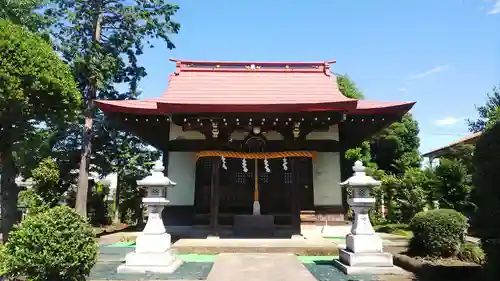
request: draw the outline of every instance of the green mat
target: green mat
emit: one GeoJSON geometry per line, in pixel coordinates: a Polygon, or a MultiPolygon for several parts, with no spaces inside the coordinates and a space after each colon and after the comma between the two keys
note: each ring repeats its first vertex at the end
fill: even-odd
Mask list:
{"type": "Polygon", "coordinates": [[[217,254],[178,254],[177,257],[178,257],[185,262],[214,262],[216,257],[217,257],[217,254]]]}
{"type": "Polygon", "coordinates": [[[310,264],[321,261],[331,261],[335,259],[338,259],[338,256],[298,256],[298,258],[302,263],[306,264],[310,264]]]}
{"type": "Polygon", "coordinates": [[[113,244],[107,245],[105,246],[107,247],[135,247],[136,243],[137,242],[118,242],[113,244]]]}

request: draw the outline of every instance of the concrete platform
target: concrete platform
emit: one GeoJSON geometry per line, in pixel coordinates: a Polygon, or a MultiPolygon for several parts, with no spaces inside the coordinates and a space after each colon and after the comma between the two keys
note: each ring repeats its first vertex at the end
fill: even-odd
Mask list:
{"type": "Polygon", "coordinates": [[[269,254],[255,253],[239,254],[225,253],[219,255],[216,260],[211,272],[208,276],[207,281],[272,281],[318,281],[301,262],[297,258],[293,253],[279,253],[269,254]]]}
{"type": "Polygon", "coordinates": [[[410,275],[410,273],[399,267],[395,266],[384,267],[366,266],[350,266],[342,263],[338,260],[334,260],[334,264],[336,268],[337,268],[345,274],[350,275],[378,275],[376,276],[385,275],[410,275]]]}
{"type": "Polygon", "coordinates": [[[292,253],[298,255],[338,255],[338,247],[336,244],[324,239],[313,240],[307,239],[222,239],[180,239],[172,245],[172,249],[175,249],[179,254],[188,253],[208,254],[231,253],[292,253]]]}

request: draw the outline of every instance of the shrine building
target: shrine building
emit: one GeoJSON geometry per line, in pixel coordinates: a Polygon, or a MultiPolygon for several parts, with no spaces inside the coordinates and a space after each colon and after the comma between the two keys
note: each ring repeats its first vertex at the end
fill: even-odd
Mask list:
{"type": "Polygon", "coordinates": [[[300,231],[300,223],[321,223],[345,220],[347,205],[345,192],[339,184],[352,175],[352,163],[344,158],[345,151],[356,146],[392,123],[398,120],[413,107],[414,102],[382,102],[347,98],[340,91],[330,66],[335,62],[231,62],[172,60],[177,68],[169,77],[167,90],[158,98],[139,100],[97,100],[96,104],[116,126],[133,133],[163,152],[164,173],[178,185],[168,190],[167,198],[171,201],[164,211],[164,222],[169,225],[206,225],[214,235],[221,226],[235,227],[241,217],[253,216],[262,218],[276,227],[289,228],[294,232],[300,231]]]}

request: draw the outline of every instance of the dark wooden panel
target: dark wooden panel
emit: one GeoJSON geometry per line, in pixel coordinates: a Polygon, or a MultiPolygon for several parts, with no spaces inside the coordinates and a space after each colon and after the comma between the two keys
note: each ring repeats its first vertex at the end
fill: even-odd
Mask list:
{"type": "Polygon", "coordinates": [[[268,159],[270,171],[266,172],[264,160],[258,160],[259,180],[259,199],[261,206],[261,214],[285,214],[290,213],[291,209],[290,205],[292,182],[290,163],[288,165],[288,170],[283,170],[283,160],[280,158],[276,159],[268,159]]]}
{"type": "MultiPolygon", "coordinates": [[[[338,152],[340,149],[340,145],[338,141],[334,140],[302,140],[292,141],[270,140],[267,144],[265,151],[270,152],[277,152],[294,150],[297,151],[302,150],[307,151],[330,152],[338,152]]],[[[215,150],[242,151],[246,151],[242,141],[233,141],[229,143],[220,141],[206,140],[170,140],[167,147],[169,151],[192,151],[215,150]]]]}

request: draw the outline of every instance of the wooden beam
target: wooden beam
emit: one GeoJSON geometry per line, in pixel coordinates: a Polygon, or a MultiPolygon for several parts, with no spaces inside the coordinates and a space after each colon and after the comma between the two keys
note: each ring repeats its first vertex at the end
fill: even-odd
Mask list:
{"type": "Polygon", "coordinates": [[[299,183],[301,182],[300,177],[301,172],[296,158],[290,158],[292,175],[291,206],[291,217],[292,235],[300,235],[301,231],[300,220],[301,222],[300,215],[300,206],[299,183]]]}
{"type": "MultiPolygon", "coordinates": [[[[340,149],[339,141],[333,140],[277,140],[267,141],[267,146],[265,150],[267,152],[296,151],[301,151],[334,152],[338,152],[340,149]]],[[[167,146],[169,151],[193,151],[214,150],[243,151],[244,146],[242,141],[236,141],[228,142],[212,140],[170,140],[167,146]]]]}
{"type": "Polygon", "coordinates": [[[210,228],[209,226],[210,235],[214,236],[218,236],[218,228],[219,222],[218,224],[219,208],[219,186],[220,178],[219,180],[220,157],[215,157],[211,160],[212,162],[211,188],[210,197],[210,228]]]}

